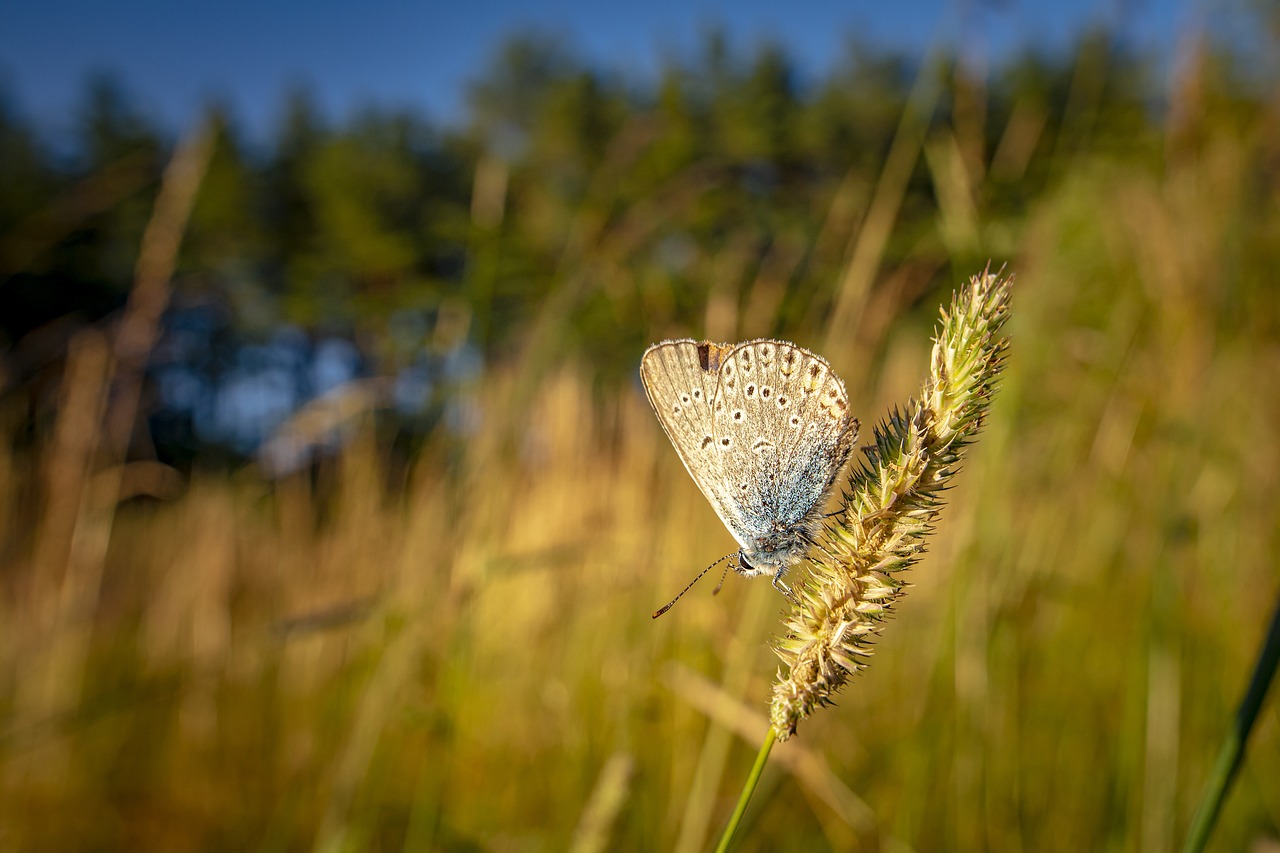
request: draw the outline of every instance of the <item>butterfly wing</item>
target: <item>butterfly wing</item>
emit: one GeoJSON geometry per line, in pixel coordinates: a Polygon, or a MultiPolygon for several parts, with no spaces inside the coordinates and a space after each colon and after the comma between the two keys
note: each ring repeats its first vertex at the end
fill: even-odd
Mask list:
{"type": "Polygon", "coordinates": [[[724,358],[733,348],[729,345],[683,339],[661,342],[650,347],[641,358],[640,372],[643,386],[660,423],[692,478],[731,533],[743,546],[742,524],[734,505],[727,502],[722,465],[724,446],[717,444],[712,406],[724,358]]]}
{"type": "Polygon", "coordinates": [[[821,509],[856,442],[858,422],[850,416],[848,398],[843,384],[823,358],[787,342],[763,339],[739,344],[723,356],[713,404],[713,445],[720,450],[719,466],[728,496],[729,512],[740,519],[748,540],[743,546],[754,547],[765,537],[776,536],[805,522],[821,509]]]}

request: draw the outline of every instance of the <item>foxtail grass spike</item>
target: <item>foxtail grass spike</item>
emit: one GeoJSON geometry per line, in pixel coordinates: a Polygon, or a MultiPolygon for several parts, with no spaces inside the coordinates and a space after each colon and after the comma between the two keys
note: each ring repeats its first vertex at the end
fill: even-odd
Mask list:
{"type": "Polygon", "coordinates": [[[897,575],[918,561],[942,503],[942,495],[958,469],[965,446],[974,440],[985,419],[1009,345],[1001,330],[1009,311],[1011,277],[987,269],[958,291],[948,309],[944,310],[935,336],[929,373],[917,399],[892,412],[875,428],[874,440],[852,471],[838,511],[830,517],[809,556],[813,571],[796,589],[799,604],[788,614],[785,633],[775,643],[775,650],[789,670],[774,684],[770,718],[779,740],[786,740],[815,709],[829,704],[852,675],[866,665],[871,642],[906,584],[897,575]]]}

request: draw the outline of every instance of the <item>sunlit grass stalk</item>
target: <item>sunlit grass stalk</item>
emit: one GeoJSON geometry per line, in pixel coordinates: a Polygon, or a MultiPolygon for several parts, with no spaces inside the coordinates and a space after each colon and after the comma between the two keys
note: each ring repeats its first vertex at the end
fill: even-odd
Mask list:
{"type": "Polygon", "coordinates": [[[1238,708],[1233,726],[1227,734],[1212,772],[1194,816],[1183,849],[1183,853],[1199,853],[1205,848],[1227,794],[1243,760],[1246,744],[1269,688],[1280,665],[1280,600],[1277,605],[1246,693],[1238,708]]]}
{"type": "Polygon", "coordinates": [[[863,449],[862,463],[854,468],[840,506],[809,553],[813,572],[796,587],[800,600],[786,619],[787,632],[776,642],[776,650],[789,671],[774,684],[770,729],[717,851],[725,851],[754,790],[774,741],[786,740],[814,710],[828,704],[853,674],[866,665],[868,639],[879,631],[891,605],[905,586],[895,575],[917,561],[942,504],[941,494],[955,473],[963,451],[981,429],[1009,344],[1000,333],[1009,311],[1011,277],[987,270],[957,292],[935,335],[930,370],[918,399],[895,411],[875,429],[874,444],[863,449]]]}

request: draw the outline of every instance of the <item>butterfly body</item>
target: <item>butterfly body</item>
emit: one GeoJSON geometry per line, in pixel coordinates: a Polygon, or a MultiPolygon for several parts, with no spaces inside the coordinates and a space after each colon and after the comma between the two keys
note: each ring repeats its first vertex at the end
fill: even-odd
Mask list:
{"type": "Polygon", "coordinates": [[[762,339],[732,345],[686,339],[661,342],[649,348],[641,359],[641,376],[649,401],[688,472],[740,546],[736,570],[745,576],[772,574],[775,586],[788,593],[781,575],[803,556],[827,498],[857,439],[858,421],[850,416],[846,388],[823,358],[785,341],[762,339]]]}

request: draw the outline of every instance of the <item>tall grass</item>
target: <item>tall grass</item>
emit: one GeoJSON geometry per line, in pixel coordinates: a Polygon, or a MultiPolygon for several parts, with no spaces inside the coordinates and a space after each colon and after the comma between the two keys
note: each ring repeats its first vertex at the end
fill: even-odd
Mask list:
{"type": "MultiPolygon", "coordinates": [[[[163,473],[145,466],[107,469],[84,449],[104,421],[108,341],[88,331],[69,354],[57,426],[33,447],[0,442],[0,846],[6,849],[389,850],[704,849],[730,807],[763,730],[775,663],[767,643],[785,603],[768,584],[730,581],[718,599],[693,594],[657,624],[648,615],[704,564],[733,545],[675,457],[634,384],[595,389],[579,366],[556,357],[554,336],[532,342],[544,369],[495,366],[474,391],[475,431],[431,440],[393,490],[384,489],[392,465],[369,429],[311,477],[195,476],[177,496],[117,503],[99,490],[108,469],[144,493],[165,493],[163,473]],[[96,594],[75,597],[77,532],[106,512],[111,526],[89,570],[96,594]],[[81,656],[59,654],[71,637],[84,637],[81,656]]],[[[1160,169],[1145,170],[1099,153],[1062,153],[1059,178],[1012,218],[981,210],[985,175],[969,172],[944,131],[925,146],[956,258],[993,246],[1018,274],[1005,386],[950,500],[951,509],[865,675],[775,753],[743,835],[742,849],[1168,850],[1180,840],[1263,635],[1277,590],[1280,375],[1276,114],[1230,123],[1191,103],[1168,134],[1160,169]]],[[[838,295],[856,329],[826,352],[868,421],[912,390],[928,359],[927,323],[953,283],[941,281],[920,312],[901,310],[911,272],[887,267],[881,254],[876,288],[838,295]]],[[[1273,704],[1265,709],[1236,789],[1222,814],[1213,849],[1240,850],[1280,834],[1280,733],[1273,704]]]]}

